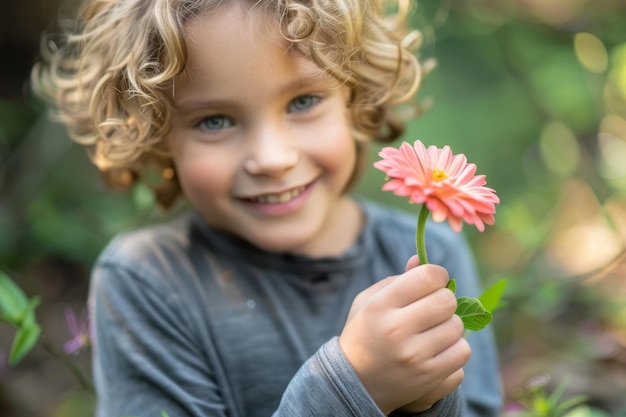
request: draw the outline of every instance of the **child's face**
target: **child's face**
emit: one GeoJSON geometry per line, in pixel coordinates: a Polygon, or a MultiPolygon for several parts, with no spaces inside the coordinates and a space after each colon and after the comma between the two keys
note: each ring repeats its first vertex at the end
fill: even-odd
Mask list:
{"type": "Polygon", "coordinates": [[[356,155],[347,105],[349,90],[327,75],[311,62],[297,55],[280,36],[272,19],[257,11],[250,12],[234,4],[222,10],[197,16],[186,25],[188,56],[187,70],[175,80],[175,108],[170,141],[179,179],[186,195],[211,226],[233,233],[264,249],[314,254],[319,245],[334,241],[329,235],[341,233],[342,226],[355,223],[345,219],[359,216],[343,192],[354,168],[356,155]]]}

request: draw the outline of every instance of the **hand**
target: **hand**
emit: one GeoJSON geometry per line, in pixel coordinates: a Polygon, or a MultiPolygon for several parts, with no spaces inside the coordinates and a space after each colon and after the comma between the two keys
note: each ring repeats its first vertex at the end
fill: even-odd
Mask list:
{"type": "MultiPolygon", "coordinates": [[[[397,409],[399,411],[408,414],[413,414],[425,411],[432,407],[433,404],[450,394],[460,385],[464,378],[464,372],[462,368],[451,375],[432,391],[411,403],[397,409]]],[[[406,264],[405,271],[407,271],[420,265],[419,256],[413,255],[406,264]]]]}
{"type": "Polygon", "coordinates": [[[407,265],[408,270],[403,274],[386,278],[361,293],[355,298],[346,324],[339,339],[341,348],[374,401],[386,415],[398,408],[409,411],[422,411],[454,390],[463,379],[462,367],[469,358],[471,351],[463,336],[463,323],[454,313],[456,309],[456,299],[453,293],[445,287],[448,281],[447,270],[433,264],[411,267],[417,263],[413,258],[407,265]]]}
{"type": "MultiPolygon", "coordinates": [[[[413,414],[425,411],[432,407],[432,405],[441,399],[450,394],[460,385],[464,378],[464,372],[462,368],[451,375],[432,391],[419,398],[411,403],[397,409],[399,411],[408,414],[413,414]]],[[[406,265],[405,272],[420,265],[419,256],[415,255],[410,258],[406,265]]]]}

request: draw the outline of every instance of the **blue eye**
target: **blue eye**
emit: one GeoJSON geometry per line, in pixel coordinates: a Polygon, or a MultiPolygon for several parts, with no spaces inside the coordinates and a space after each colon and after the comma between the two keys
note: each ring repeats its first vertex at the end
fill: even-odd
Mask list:
{"type": "Polygon", "coordinates": [[[307,110],[316,105],[320,101],[320,97],[315,96],[311,95],[304,95],[297,97],[289,103],[288,112],[299,112],[307,110]]]}
{"type": "Polygon", "coordinates": [[[229,118],[225,116],[221,115],[211,116],[206,118],[201,121],[199,125],[203,128],[207,130],[218,130],[225,129],[234,125],[233,121],[229,118]]]}

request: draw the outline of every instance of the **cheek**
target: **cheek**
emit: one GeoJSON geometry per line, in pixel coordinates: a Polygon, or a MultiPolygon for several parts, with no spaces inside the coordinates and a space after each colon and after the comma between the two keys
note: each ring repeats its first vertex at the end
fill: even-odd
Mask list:
{"type": "Polygon", "coordinates": [[[352,174],[356,161],[356,153],[355,144],[349,124],[344,120],[327,123],[326,128],[322,135],[319,135],[316,141],[316,148],[319,153],[319,158],[329,171],[338,176],[338,180],[345,182],[352,174]]]}
{"type": "Polygon", "coordinates": [[[225,173],[226,172],[220,165],[218,161],[209,160],[206,158],[190,157],[192,158],[179,158],[175,159],[177,166],[177,173],[182,188],[187,197],[194,202],[205,199],[210,195],[216,195],[225,189],[228,182],[225,173]]]}

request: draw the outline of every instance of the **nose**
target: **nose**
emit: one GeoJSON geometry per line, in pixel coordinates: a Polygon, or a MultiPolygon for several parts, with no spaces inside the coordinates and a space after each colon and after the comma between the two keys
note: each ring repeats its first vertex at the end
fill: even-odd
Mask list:
{"type": "Polygon", "coordinates": [[[298,163],[299,153],[294,145],[293,136],[286,127],[276,126],[272,124],[267,124],[250,133],[249,141],[245,141],[249,144],[248,154],[244,162],[244,167],[249,174],[276,177],[283,174],[292,168],[298,163]]]}

